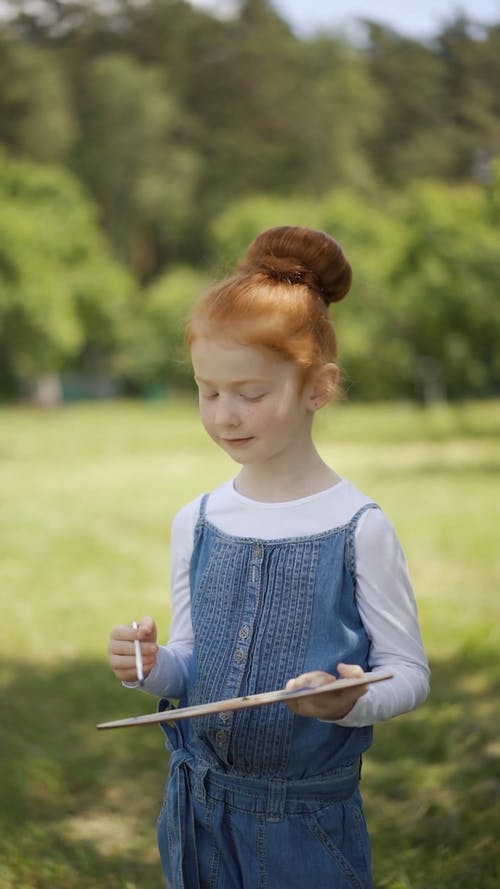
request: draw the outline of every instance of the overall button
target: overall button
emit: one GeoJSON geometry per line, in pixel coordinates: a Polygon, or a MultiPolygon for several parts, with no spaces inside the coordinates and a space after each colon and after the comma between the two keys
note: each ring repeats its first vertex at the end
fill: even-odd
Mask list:
{"type": "Polygon", "coordinates": [[[223,746],[226,742],[228,737],[227,732],[223,730],[219,730],[216,734],[216,741],[219,746],[223,746]]]}
{"type": "Polygon", "coordinates": [[[245,654],[243,650],[241,649],[236,649],[235,653],[234,654],[234,660],[238,663],[242,663],[245,658],[245,654]]]}
{"type": "Polygon", "coordinates": [[[255,558],[260,558],[262,554],[262,548],[258,545],[254,545],[252,551],[252,556],[255,558]]]}
{"type": "Polygon", "coordinates": [[[248,637],[250,633],[250,627],[247,625],[243,625],[240,629],[238,635],[241,640],[246,640],[248,637]]]}
{"type": "Polygon", "coordinates": [[[230,714],[228,711],[224,711],[219,713],[219,718],[223,723],[227,723],[230,718],[230,714]]]}

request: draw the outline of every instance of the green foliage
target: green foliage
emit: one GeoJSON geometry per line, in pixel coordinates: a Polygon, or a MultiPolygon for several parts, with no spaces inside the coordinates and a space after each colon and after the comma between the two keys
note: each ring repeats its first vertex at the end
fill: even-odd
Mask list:
{"type": "Polygon", "coordinates": [[[386,181],[399,184],[423,175],[450,175],[456,160],[456,130],[449,111],[450,96],[447,81],[447,66],[433,47],[401,36],[395,32],[372,22],[369,26],[368,57],[372,78],[379,90],[381,105],[380,114],[383,125],[375,135],[372,144],[374,162],[386,181]]]}
{"type": "Polygon", "coordinates": [[[0,166],[0,334],[4,362],[17,379],[31,378],[41,373],[58,371],[79,352],[90,346],[100,351],[108,349],[114,341],[117,321],[126,309],[131,290],[131,282],[127,274],[110,258],[97,225],[95,209],[76,179],[62,170],[14,160],[3,154],[0,166]]]}
{"type": "Polygon", "coordinates": [[[205,282],[202,276],[191,269],[183,267],[174,267],[153,283],[140,297],[140,304],[136,304],[136,312],[131,317],[124,339],[118,365],[119,370],[132,387],[146,394],[178,386],[186,387],[192,381],[192,370],[184,343],[184,331],[190,306],[201,292],[205,282]]]}
{"type": "Polygon", "coordinates": [[[294,135],[301,147],[298,190],[321,199],[327,191],[341,187],[360,193],[372,190],[376,180],[370,146],[385,132],[381,125],[385,106],[385,98],[371,74],[365,56],[343,41],[324,34],[301,46],[300,78],[293,104],[297,131],[294,135]]]}
{"type": "Polygon", "coordinates": [[[404,247],[399,260],[393,268],[391,278],[395,328],[406,343],[414,379],[421,373],[430,373],[436,386],[452,398],[480,393],[490,394],[498,390],[500,383],[500,357],[498,347],[500,340],[500,267],[498,261],[498,232],[490,217],[490,202],[487,194],[476,187],[448,188],[432,182],[413,186],[406,199],[402,219],[406,234],[404,247]]]}
{"type": "MultiPolygon", "coordinates": [[[[78,172],[101,199],[102,181],[120,179],[121,158],[128,161],[132,196],[144,176],[155,188],[140,186],[131,205],[138,216],[157,222],[164,178],[177,177],[182,220],[194,223],[201,204],[204,217],[220,212],[225,202],[256,192],[321,194],[339,186],[366,189],[381,185],[400,185],[421,177],[471,179],[479,152],[491,155],[498,151],[500,109],[496,84],[500,75],[499,27],[476,27],[459,14],[444,25],[432,42],[412,41],[373,21],[364,22],[364,39],[352,46],[345,37],[328,32],[305,41],[293,33],[268,0],[253,0],[235,5],[234,16],[218,17],[181,0],[122,1],[109,5],[80,0],[65,3],[43,0],[32,6],[5,0],[11,22],[3,27],[4,68],[0,67],[0,110],[7,119],[0,124],[0,137],[11,148],[36,154],[59,144],[48,136],[68,128],[81,132],[76,161],[78,172]]],[[[113,203],[101,202],[104,219],[123,252],[129,207],[114,194],[113,203]]],[[[164,254],[173,247],[170,232],[164,254]]]]}
{"type": "Polygon", "coordinates": [[[498,240],[491,196],[478,186],[451,186],[423,182],[414,184],[400,200],[393,200],[382,218],[375,207],[332,195],[330,212],[323,216],[323,227],[338,234],[345,245],[354,267],[353,293],[338,310],[343,361],[353,382],[353,394],[381,398],[396,395],[428,401],[447,397],[452,399],[496,392],[500,384],[498,345],[500,338],[500,269],[498,263],[498,240]]]}
{"type": "Polygon", "coordinates": [[[82,139],[78,153],[77,168],[99,203],[110,238],[121,258],[128,262],[139,279],[145,279],[157,270],[158,250],[174,252],[185,232],[198,170],[196,153],[187,146],[183,131],[183,116],[173,96],[166,88],[163,73],[159,67],[141,65],[128,55],[114,53],[92,60],[84,69],[81,83],[82,139]]]}
{"type": "Polygon", "coordinates": [[[0,144],[13,159],[50,165],[47,176],[64,176],[51,165],[65,165],[68,175],[34,209],[26,191],[3,193],[0,224],[1,344],[9,340],[0,353],[0,389],[15,388],[15,378],[65,366],[77,371],[113,364],[117,345],[121,359],[114,365],[132,391],[188,383],[177,357],[181,350],[180,319],[201,279],[224,274],[258,232],[271,225],[298,223],[328,230],[342,242],[355,270],[352,295],[335,309],[346,388],[353,398],[405,397],[423,400],[497,394],[499,386],[496,231],[500,217],[497,159],[500,136],[500,28],[476,26],[457,13],[431,41],[410,40],[373,21],[363,22],[357,44],[331,31],[306,39],[294,34],[269,0],[248,0],[234,5],[234,15],[224,17],[179,0],[119,0],[111,5],[82,0],[40,0],[35,5],[5,0],[6,17],[0,28],[0,144]],[[144,292],[130,305],[128,271],[144,292]],[[184,269],[177,296],[159,297],[177,276],[184,269]],[[97,230],[101,229],[121,265],[111,262],[97,230]]]}
{"type": "Polygon", "coordinates": [[[224,269],[232,269],[237,261],[242,259],[249,244],[261,231],[274,226],[301,224],[317,228],[319,221],[317,202],[307,198],[279,198],[262,195],[256,195],[231,204],[224,212],[214,219],[210,231],[214,266],[222,273],[224,269]]]}
{"type": "Polygon", "coordinates": [[[498,153],[500,134],[500,104],[497,90],[490,88],[500,78],[500,30],[498,23],[490,28],[474,30],[463,16],[458,15],[438,36],[437,49],[445,74],[447,90],[447,106],[444,110],[443,118],[451,123],[454,148],[454,162],[449,171],[453,177],[462,179],[477,176],[476,167],[478,156],[484,154],[490,157],[498,153]]]}
{"type": "Polygon", "coordinates": [[[398,258],[404,234],[394,200],[389,202],[382,213],[377,203],[358,199],[346,191],[329,193],[319,205],[319,227],[333,234],[343,246],[353,268],[353,285],[347,299],[331,309],[332,319],[338,332],[340,361],[344,376],[343,384],[349,398],[384,399],[395,393],[399,396],[407,394],[400,389],[401,373],[406,364],[406,349],[391,327],[391,309],[388,276],[398,258]]]}
{"type": "Polygon", "coordinates": [[[77,136],[78,124],[73,108],[63,65],[50,47],[36,48],[28,43],[8,40],[0,33],[0,143],[11,151],[39,162],[50,163],[65,162],[77,136]]]}

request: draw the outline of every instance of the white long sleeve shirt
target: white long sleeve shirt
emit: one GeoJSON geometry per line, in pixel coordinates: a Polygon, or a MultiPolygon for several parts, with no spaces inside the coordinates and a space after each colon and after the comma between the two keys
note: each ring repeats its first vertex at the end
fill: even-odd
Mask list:
{"type": "MultiPolygon", "coordinates": [[[[374,724],[411,710],[423,703],[429,692],[429,669],[422,642],[418,621],[416,604],[404,554],[392,525],[382,511],[372,509],[366,511],[359,520],[355,535],[357,595],[357,606],[370,642],[369,669],[373,672],[392,672],[393,678],[385,682],[371,684],[344,719],[335,721],[340,725],[356,727],[374,724]]],[[[251,500],[236,492],[233,480],[215,489],[207,500],[206,518],[221,531],[230,535],[271,540],[312,535],[345,525],[362,505],[372,502],[345,479],[328,489],[298,500],[276,503],[251,500]]],[[[171,573],[172,617],[169,643],[159,649],[157,663],[145,682],[145,690],[158,696],[176,698],[184,693],[188,667],[194,644],[190,605],[189,569],[193,546],[193,535],[200,508],[201,497],[184,506],[174,519],[171,538],[171,573]]]]}

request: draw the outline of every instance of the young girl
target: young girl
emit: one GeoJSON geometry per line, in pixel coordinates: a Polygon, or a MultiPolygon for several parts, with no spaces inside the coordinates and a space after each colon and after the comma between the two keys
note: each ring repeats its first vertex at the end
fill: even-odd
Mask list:
{"type": "Polygon", "coordinates": [[[234,276],[212,288],[197,304],[187,328],[202,423],[212,439],[241,466],[235,478],[185,506],[175,518],[172,531],[172,619],[170,643],[158,648],[156,624],[144,617],[137,628],[116,627],[110,637],[110,663],[117,677],[129,684],[136,680],[133,640],[140,639],[147,691],[162,698],[160,709],[169,708],[171,698],[190,705],[278,689],[318,685],[339,677],[363,677],[364,672],[391,672],[392,680],[299,699],[293,702],[165,724],[171,754],[169,779],[158,827],[159,849],[169,889],[368,889],[372,887],[369,844],[358,786],[362,753],[371,745],[373,725],[415,708],[427,697],[429,674],[405,559],[392,526],[379,507],[322,461],[310,434],[315,413],[331,399],[338,381],[335,334],[328,315],[328,305],[343,298],[351,285],[351,269],[339,245],[327,234],[303,228],[281,227],[266,231],[255,240],[234,276]]]}

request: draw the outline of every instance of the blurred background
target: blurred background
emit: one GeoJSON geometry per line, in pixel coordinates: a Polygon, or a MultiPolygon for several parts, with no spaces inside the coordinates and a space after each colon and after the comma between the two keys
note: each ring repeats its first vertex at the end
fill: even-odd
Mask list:
{"type": "Polygon", "coordinates": [[[98,734],[95,723],[154,709],[154,699],[122,689],[106,665],[109,628],[152,612],[166,640],[169,626],[169,528],[173,515],[186,501],[235,473],[233,464],[209,443],[199,424],[183,338],[184,319],[199,291],[230,268],[258,232],[269,226],[296,223],[326,230],[340,241],[355,270],[352,293],[334,310],[346,397],[318,416],[317,441],[326,460],[380,503],[394,523],[407,553],[433,673],[432,697],[423,709],[380,727],[364,768],[364,791],[373,845],[376,889],[496,889],[500,885],[498,821],[500,798],[500,561],[497,532],[500,525],[500,4],[496,2],[369,2],[346,0],[0,0],[0,724],[0,889],[152,889],[163,885],[153,836],[168,764],[158,728],[98,734]]]}
{"type": "MultiPolygon", "coordinates": [[[[337,316],[351,399],[403,398],[421,401],[497,396],[500,383],[499,239],[500,197],[500,21],[491,2],[479,21],[446,2],[427,4],[352,3],[251,0],[189,3],[182,0],[65,0],[1,0],[0,33],[0,395],[5,399],[28,398],[42,403],[117,395],[150,396],[190,384],[190,370],[182,363],[182,325],[187,306],[207,281],[226,270],[256,233],[269,225],[298,222],[327,230],[341,241],[354,267],[354,291],[337,316]],[[382,12],[380,21],[365,18],[371,8],[382,12]]],[[[483,4],[472,3],[475,17],[483,4]]]]}

